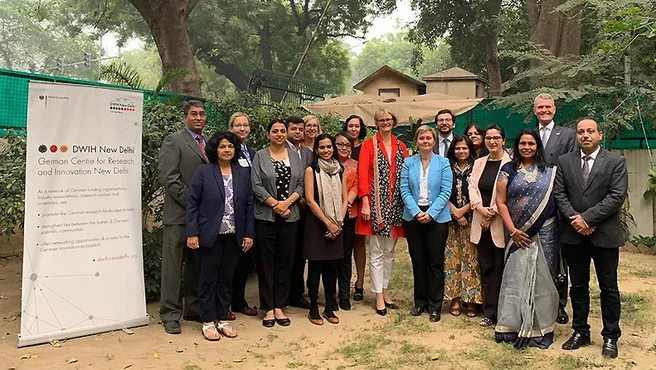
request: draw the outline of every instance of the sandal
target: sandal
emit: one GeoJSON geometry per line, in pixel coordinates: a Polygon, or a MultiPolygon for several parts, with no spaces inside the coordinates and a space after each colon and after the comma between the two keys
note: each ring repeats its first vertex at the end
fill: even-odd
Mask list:
{"type": "Polygon", "coordinates": [[[476,308],[474,307],[468,307],[467,315],[469,318],[473,318],[477,316],[478,313],[476,308]]]}
{"type": "Polygon", "coordinates": [[[224,336],[229,338],[233,338],[237,337],[237,333],[235,329],[233,328],[229,322],[224,322],[226,323],[217,322],[216,326],[219,332],[224,336]]]}
{"type": "Polygon", "coordinates": [[[494,324],[490,318],[485,317],[480,321],[479,325],[483,327],[487,327],[494,326],[494,324]]]}
{"type": "Polygon", "coordinates": [[[450,314],[455,317],[460,316],[461,312],[461,305],[459,301],[452,300],[451,306],[450,309],[450,314]]]}
{"type": "Polygon", "coordinates": [[[205,339],[209,341],[217,341],[221,339],[221,337],[217,330],[217,329],[216,325],[212,322],[213,323],[203,323],[202,328],[202,334],[205,339]]]}

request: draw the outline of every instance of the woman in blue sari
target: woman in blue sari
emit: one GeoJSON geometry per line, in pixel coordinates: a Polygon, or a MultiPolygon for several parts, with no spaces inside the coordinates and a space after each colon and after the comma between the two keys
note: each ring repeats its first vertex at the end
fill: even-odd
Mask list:
{"type": "Polygon", "coordinates": [[[544,160],[542,143],[536,131],[532,129],[523,129],[517,137],[514,144],[514,159],[501,168],[497,182],[497,206],[507,232],[505,252],[506,258],[498,306],[498,320],[495,330],[495,341],[513,343],[516,348],[522,348],[528,346],[546,349],[553,343],[559,296],[555,287],[555,281],[560,278],[560,245],[557,232],[555,199],[552,192],[556,169],[548,165],[544,160]]]}

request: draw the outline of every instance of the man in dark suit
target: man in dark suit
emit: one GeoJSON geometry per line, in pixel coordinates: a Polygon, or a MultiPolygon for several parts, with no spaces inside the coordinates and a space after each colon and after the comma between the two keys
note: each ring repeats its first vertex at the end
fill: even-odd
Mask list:
{"type": "MultiPolygon", "coordinates": [[[[255,307],[250,307],[245,298],[245,291],[249,272],[253,258],[252,250],[240,253],[239,261],[233,279],[232,288],[231,311],[238,312],[248,316],[257,316],[258,312],[255,307]]],[[[229,131],[233,133],[239,139],[240,147],[236,148],[238,157],[238,166],[252,168],[252,160],[257,152],[251,147],[246,144],[250,131],[250,126],[248,114],[237,112],[230,117],[229,124],[229,131]]]]}
{"type": "MultiPolygon", "coordinates": [[[[552,165],[556,165],[560,156],[578,150],[576,142],[576,135],[573,129],[555,124],[553,120],[556,110],[555,103],[551,95],[544,93],[538,95],[534,101],[534,113],[538,121],[538,132],[541,138],[544,151],[544,157],[547,162],[552,165]]],[[[561,324],[566,324],[569,320],[568,316],[565,310],[567,302],[567,296],[568,280],[566,261],[562,260],[562,274],[556,284],[560,299],[558,312],[556,321],[561,324]]]]}
{"type": "Polygon", "coordinates": [[[165,192],[163,216],[164,233],[163,240],[161,282],[160,315],[166,332],[170,334],[180,334],[181,330],[179,321],[183,313],[182,296],[180,291],[184,289],[184,320],[200,321],[199,289],[199,274],[196,256],[191,249],[186,247],[186,206],[189,186],[196,169],[202,164],[207,163],[207,158],[204,151],[206,142],[202,132],[206,122],[205,104],[199,101],[193,100],[184,103],[185,128],[166,136],[160,149],[158,165],[159,178],[165,192]],[[182,275],[184,265],[184,279],[182,275]]]}
{"type": "Polygon", "coordinates": [[[570,293],[573,311],[572,325],[574,333],[561,347],[566,350],[574,350],[590,344],[590,327],[588,323],[590,300],[589,294],[590,260],[594,262],[597,278],[599,282],[603,325],[601,333],[603,337],[602,356],[616,358],[618,354],[617,341],[621,334],[619,325],[620,313],[620,297],[617,279],[617,272],[620,246],[624,245],[625,239],[619,213],[627,194],[628,184],[627,166],[624,157],[598,147],[603,135],[600,125],[594,119],[582,119],[577,126],[577,141],[581,150],[564,155],[559,159],[556,179],[554,186],[554,193],[560,212],[560,237],[563,244],[564,253],[569,266],[571,285],[570,293]]]}
{"type": "MultiPolygon", "coordinates": [[[[303,296],[305,289],[305,281],[304,276],[306,260],[303,257],[303,246],[305,211],[305,200],[301,199],[299,203],[300,217],[297,230],[298,232],[296,246],[292,268],[291,277],[290,295],[289,300],[291,306],[297,307],[305,309],[310,309],[310,302],[303,296]]],[[[302,118],[298,117],[291,117],[286,120],[287,130],[287,146],[298,154],[304,167],[310,166],[313,154],[311,150],[303,145],[304,139],[304,122],[302,118]]]]}

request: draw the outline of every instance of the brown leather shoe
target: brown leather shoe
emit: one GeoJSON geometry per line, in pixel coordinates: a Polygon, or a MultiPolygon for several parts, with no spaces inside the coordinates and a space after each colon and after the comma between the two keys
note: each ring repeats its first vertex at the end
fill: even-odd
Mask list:
{"type": "Polygon", "coordinates": [[[244,315],[249,316],[257,316],[258,314],[258,312],[256,308],[252,307],[246,307],[239,311],[239,312],[244,315]]]}
{"type": "Polygon", "coordinates": [[[339,324],[339,319],[334,313],[331,315],[330,316],[328,315],[324,312],[322,315],[329,323],[334,324],[339,324]]]}
{"type": "Polygon", "coordinates": [[[315,325],[319,325],[319,326],[324,324],[324,320],[320,317],[318,319],[316,318],[312,318],[310,314],[308,316],[309,321],[313,324],[315,325]]]}
{"type": "Polygon", "coordinates": [[[230,321],[232,321],[236,320],[236,316],[234,315],[235,314],[229,311],[227,315],[227,319],[230,321]]]}

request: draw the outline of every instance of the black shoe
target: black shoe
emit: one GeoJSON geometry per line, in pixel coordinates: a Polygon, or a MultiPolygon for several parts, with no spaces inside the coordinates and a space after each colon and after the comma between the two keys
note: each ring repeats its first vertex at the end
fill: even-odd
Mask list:
{"type": "Polygon", "coordinates": [[[365,289],[361,288],[354,287],[353,300],[356,301],[362,301],[364,297],[364,290],[365,289]]]}
{"type": "Polygon", "coordinates": [[[185,315],[187,316],[183,316],[183,320],[188,321],[200,323],[204,323],[203,322],[200,316],[201,315],[185,315]]]}
{"type": "Polygon", "coordinates": [[[340,299],[339,306],[342,310],[347,311],[351,310],[351,304],[349,299],[340,299]]]}
{"type": "Polygon", "coordinates": [[[439,322],[441,319],[441,315],[440,311],[433,311],[430,313],[429,320],[431,322],[439,322]]]}
{"type": "Polygon", "coordinates": [[[379,309],[376,308],[376,313],[381,316],[386,316],[387,314],[387,308],[379,309]]]}
{"type": "Polygon", "coordinates": [[[557,315],[556,322],[560,324],[566,324],[569,322],[569,318],[568,315],[565,310],[564,307],[559,306],[557,315]]]}
{"type": "Polygon", "coordinates": [[[262,325],[265,327],[270,328],[275,326],[276,320],[274,319],[263,319],[262,321],[262,325]]]}
{"type": "Polygon", "coordinates": [[[617,339],[605,338],[602,347],[602,356],[604,357],[613,358],[613,359],[618,357],[618,352],[617,339]]]}
{"type": "Polygon", "coordinates": [[[281,319],[276,318],[275,321],[278,325],[283,326],[288,326],[291,324],[291,320],[289,318],[285,318],[281,319]]]}
{"type": "Polygon", "coordinates": [[[171,334],[181,334],[182,330],[178,320],[174,321],[165,321],[163,322],[164,328],[166,333],[171,334]]]}
{"type": "Polygon", "coordinates": [[[591,345],[590,336],[578,332],[574,332],[570,338],[560,347],[564,350],[575,350],[581,347],[591,345]]]}
{"type": "Polygon", "coordinates": [[[391,309],[398,309],[398,306],[394,303],[389,303],[385,302],[385,307],[391,309]]]}
{"type": "Polygon", "coordinates": [[[413,316],[419,316],[423,313],[427,312],[427,308],[425,307],[419,307],[415,306],[411,311],[410,314],[413,316]]]}
{"type": "Polygon", "coordinates": [[[311,306],[309,301],[303,297],[300,298],[300,299],[290,302],[290,306],[299,308],[303,309],[307,309],[309,310],[311,306]]]}

